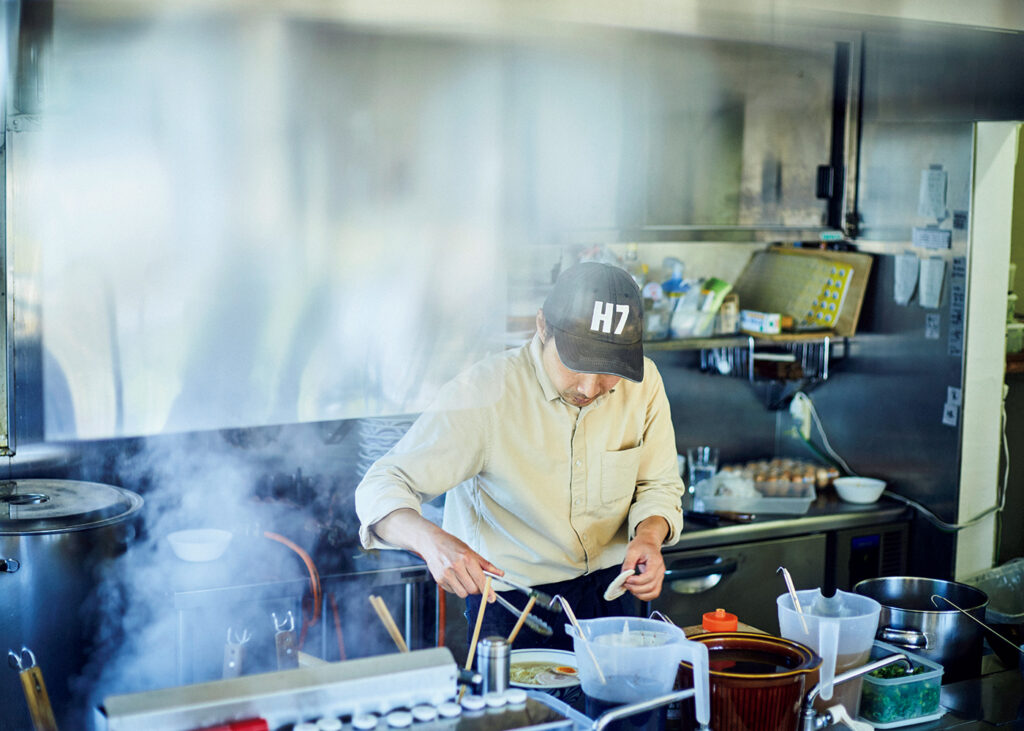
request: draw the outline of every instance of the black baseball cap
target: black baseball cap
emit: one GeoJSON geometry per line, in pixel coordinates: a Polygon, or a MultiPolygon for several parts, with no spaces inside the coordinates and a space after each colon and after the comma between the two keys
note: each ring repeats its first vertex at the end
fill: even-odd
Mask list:
{"type": "Polygon", "coordinates": [[[583,262],[570,267],[561,273],[543,305],[544,319],[554,335],[558,353],[563,364],[572,371],[614,375],[636,382],[642,381],[644,368],[643,351],[643,313],[641,292],[630,274],[620,267],[596,262],[583,262]]]}

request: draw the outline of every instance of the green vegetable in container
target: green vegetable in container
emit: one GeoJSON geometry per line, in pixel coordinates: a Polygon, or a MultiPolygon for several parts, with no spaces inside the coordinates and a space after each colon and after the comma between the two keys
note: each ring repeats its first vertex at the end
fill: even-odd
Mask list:
{"type": "MultiPolygon", "coordinates": [[[[938,678],[918,681],[909,680],[895,683],[881,683],[865,682],[862,692],[860,712],[864,718],[879,723],[886,723],[914,718],[932,714],[937,710],[940,698],[940,684],[938,678]]],[[[898,664],[893,664],[871,672],[868,677],[876,677],[882,680],[891,680],[921,674],[929,670],[925,666],[919,665],[909,670],[898,664]]]]}

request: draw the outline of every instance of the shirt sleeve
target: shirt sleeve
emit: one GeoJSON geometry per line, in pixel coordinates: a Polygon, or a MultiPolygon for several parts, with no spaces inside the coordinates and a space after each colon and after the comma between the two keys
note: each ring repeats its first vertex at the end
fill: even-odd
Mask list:
{"type": "Polygon", "coordinates": [[[628,518],[629,538],[634,538],[638,524],[651,516],[661,516],[668,522],[669,532],[663,545],[671,545],[677,542],[683,526],[682,505],[683,483],[678,470],[677,451],[669,404],[660,374],[651,360],[645,362],[645,390],[646,410],[642,450],[634,500],[630,508],[628,518]]]}
{"type": "Polygon", "coordinates": [[[487,410],[467,403],[465,395],[457,396],[458,384],[449,384],[442,391],[437,403],[418,417],[410,429],[391,450],[371,466],[355,490],[355,508],[360,522],[359,537],[364,548],[395,548],[379,538],[371,529],[373,525],[395,510],[409,507],[422,515],[422,504],[437,497],[480,472],[486,462],[488,425],[487,410]]]}

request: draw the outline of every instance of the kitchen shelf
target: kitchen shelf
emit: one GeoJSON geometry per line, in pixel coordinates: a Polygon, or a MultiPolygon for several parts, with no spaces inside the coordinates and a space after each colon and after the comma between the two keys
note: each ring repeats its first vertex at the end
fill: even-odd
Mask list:
{"type": "Polygon", "coordinates": [[[702,350],[724,348],[747,347],[751,344],[751,339],[756,344],[772,344],[801,343],[822,341],[826,338],[833,340],[845,336],[839,336],[833,331],[810,331],[808,332],[772,334],[748,334],[744,333],[697,338],[691,338],[668,340],[656,340],[644,341],[644,350],[649,351],[702,350]]]}

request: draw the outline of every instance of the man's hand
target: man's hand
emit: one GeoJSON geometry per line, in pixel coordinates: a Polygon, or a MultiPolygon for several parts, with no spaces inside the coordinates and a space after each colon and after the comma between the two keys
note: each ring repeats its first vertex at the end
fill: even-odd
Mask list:
{"type": "Polygon", "coordinates": [[[670,530],[666,520],[659,516],[653,516],[641,522],[637,527],[635,536],[628,546],[625,558],[622,565],[622,570],[633,570],[638,567],[641,573],[628,578],[623,586],[641,601],[652,601],[660,595],[665,570],[665,566],[661,551],[661,547],[670,530]]]}
{"type": "MultiPolygon", "coordinates": [[[[371,527],[374,533],[387,543],[416,553],[424,559],[431,574],[442,589],[463,598],[470,594],[482,593],[487,578],[482,572],[486,570],[501,576],[502,571],[471,549],[468,545],[424,518],[413,509],[403,508],[390,513],[371,527]]],[[[494,602],[493,592],[486,600],[494,602]]]]}

